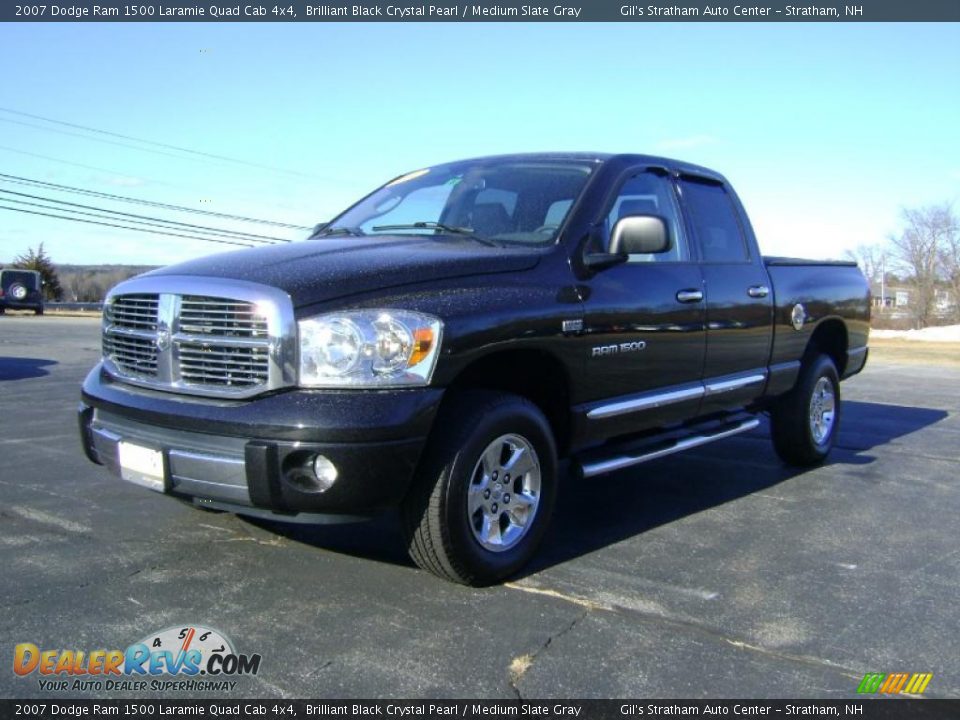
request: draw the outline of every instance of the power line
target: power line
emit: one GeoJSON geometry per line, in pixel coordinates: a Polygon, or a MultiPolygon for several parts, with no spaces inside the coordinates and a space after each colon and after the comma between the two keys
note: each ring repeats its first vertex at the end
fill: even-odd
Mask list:
{"type": "MultiPolygon", "coordinates": [[[[0,198],[0,202],[10,203],[49,210],[54,210],[106,220],[116,219],[109,216],[67,208],[58,208],[32,202],[13,199],[0,198]]],[[[208,240],[212,242],[227,242],[231,244],[242,245],[249,247],[259,247],[251,242],[229,241],[197,236],[190,236],[202,240],[208,240]]],[[[128,222],[136,223],[137,226],[141,225],[166,229],[169,226],[150,222],[133,220],[128,222]]],[[[51,217],[59,217],[63,219],[87,222],[77,218],[63,216],[49,215],[51,217]]],[[[174,233],[172,235],[183,237],[189,236],[174,233]]],[[[13,210],[17,208],[3,207],[2,209],[13,210]]],[[[129,227],[126,229],[140,229],[139,227],[129,227]]],[[[128,227],[118,225],[115,227],[128,227]]]]}
{"type": "Polygon", "coordinates": [[[17,184],[25,184],[117,201],[124,202],[175,211],[254,223],[299,230],[311,230],[311,228],[272,220],[267,220],[211,211],[136,198],[83,188],[44,181],[4,173],[0,173],[0,179],[17,184]]]}
{"type": "MultiPolygon", "coordinates": [[[[164,221],[153,222],[148,219],[143,220],[134,218],[130,219],[123,217],[118,218],[96,212],[60,207],[34,202],[0,197],[0,202],[22,205],[61,212],[87,216],[107,220],[114,220],[164,229],[181,230],[181,227],[172,227],[164,221]]],[[[239,237],[232,234],[213,230],[204,230],[201,225],[196,229],[187,225],[182,232],[191,232],[198,235],[211,235],[217,238],[235,239],[247,243],[259,243],[269,245],[276,244],[247,238],[239,237]]]]}
{"type": "MultiPolygon", "coordinates": [[[[42,154],[23,150],[3,145],[0,145],[0,150],[15,153],[26,156],[41,159],[66,165],[108,174],[111,175],[129,177],[128,173],[121,172],[105,168],[70,161],[42,154]]],[[[166,185],[172,187],[183,187],[160,181],[143,177],[138,172],[138,177],[160,185],[166,185]]]]}
{"type": "Polygon", "coordinates": [[[70,221],[137,231],[151,234],[184,238],[229,245],[249,247],[255,247],[254,245],[237,241],[222,240],[169,232],[165,232],[136,227],[122,225],[116,224],[52,214],[0,205],[0,210],[6,210],[28,214],[61,219],[70,221]]]}
{"type": "MultiPolygon", "coordinates": [[[[0,150],[73,167],[80,168],[110,175],[148,181],[152,184],[183,190],[189,189],[194,192],[196,189],[180,184],[172,183],[145,176],[138,172],[135,176],[123,171],[80,163],[39,153],[32,152],[0,144],[0,150]]],[[[227,215],[232,219],[238,219],[248,222],[268,223],[300,230],[312,230],[308,227],[277,222],[227,215]]],[[[233,196],[239,199],[249,201],[249,196],[233,196]]],[[[184,211],[193,211],[193,208],[184,208],[184,211]]]]}
{"type": "Polygon", "coordinates": [[[47,127],[33,123],[7,118],[0,118],[0,122],[16,125],[58,134],[116,146],[168,157],[181,160],[190,160],[197,161],[201,158],[187,158],[173,153],[146,147],[140,147],[132,144],[104,138],[91,137],[77,132],[55,128],[47,127]]]}
{"type": "MultiPolygon", "coordinates": [[[[259,169],[310,178],[315,176],[301,172],[254,162],[228,156],[205,152],[167,143],[155,141],[75,123],[54,119],[5,107],[0,107],[0,111],[15,115],[98,134],[113,137],[180,152],[208,159],[212,159],[246,166],[259,169]]],[[[36,126],[42,129],[53,129],[36,126]]],[[[145,150],[147,148],[135,148],[145,150]]]]}
{"type": "Polygon", "coordinates": [[[290,242],[285,239],[206,226],[167,220],[160,218],[129,213],[76,203],[40,196],[8,190],[0,189],[0,193],[29,198],[35,200],[105,213],[134,219],[138,221],[144,220],[182,227],[192,230],[198,230],[209,233],[252,240],[256,242],[290,242]]]}

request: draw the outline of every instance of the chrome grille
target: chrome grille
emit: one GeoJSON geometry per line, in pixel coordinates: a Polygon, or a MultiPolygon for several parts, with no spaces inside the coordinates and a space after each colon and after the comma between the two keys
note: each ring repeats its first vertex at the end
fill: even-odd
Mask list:
{"type": "Polygon", "coordinates": [[[140,294],[122,295],[104,307],[105,321],[112,331],[103,335],[102,343],[104,356],[109,358],[124,372],[135,377],[155,377],[157,373],[157,347],[154,339],[157,328],[159,299],[159,294],[140,294]]]}
{"type": "Polygon", "coordinates": [[[208,384],[232,387],[251,387],[268,382],[269,356],[267,347],[223,347],[195,342],[180,342],[178,355],[180,374],[184,382],[201,385],[208,384]]]}
{"type": "Polygon", "coordinates": [[[115,327],[156,332],[159,296],[155,294],[131,294],[117,297],[114,301],[106,306],[105,311],[109,322],[115,327]]]}
{"type": "Polygon", "coordinates": [[[139,337],[114,334],[103,334],[103,356],[110,358],[121,370],[131,375],[145,377],[155,377],[157,373],[157,348],[154,340],[139,337]]]}
{"type": "Polygon", "coordinates": [[[104,308],[103,349],[105,367],[114,376],[132,383],[176,392],[223,397],[245,397],[293,383],[295,379],[296,327],[289,298],[278,290],[248,283],[202,278],[169,278],[158,276],[133,279],[117,287],[108,298],[104,308]],[[139,292],[144,289],[160,289],[155,293],[139,292]],[[197,295],[197,287],[207,292],[197,295]]]}
{"type": "Polygon", "coordinates": [[[251,303],[231,301],[220,298],[193,296],[184,296],[181,301],[179,321],[180,331],[187,334],[239,337],[266,337],[268,333],[266,317],[251,303]]]}

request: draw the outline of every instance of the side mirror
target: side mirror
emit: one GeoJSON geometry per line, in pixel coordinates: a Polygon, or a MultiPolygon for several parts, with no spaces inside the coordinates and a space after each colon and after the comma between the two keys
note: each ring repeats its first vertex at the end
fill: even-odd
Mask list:
{"type": "Polygon", "coordinates": [[[319,223],[315,225],[309,237],[311,238],[316,236],[328,227],[330,223],[328,222],[322,222],[324,223],[319,223]]]}
{"type": "Polygon", "coordinates": [[[660,217],[652,215],[632,215],[619,219],[612,230],[609,250],[610,254],[619,255],[662,253],[670,250],[670,240],[665,221],[660,217]]]}

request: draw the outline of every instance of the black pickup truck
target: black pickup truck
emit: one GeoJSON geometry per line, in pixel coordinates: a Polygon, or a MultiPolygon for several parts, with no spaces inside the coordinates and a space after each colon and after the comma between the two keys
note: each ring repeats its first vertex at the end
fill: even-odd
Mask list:
{"type": "Polygon", "coordinates": [[[446,579],[473,584],[492,583],[516,572],[532,556],[546,529],[561,483],[558,462],[567,458],[565,477],[590,478],[751,430],[769,413],[775,450],[784,461],[801,467],[821,463],[832,448],[840,419],[840,380],[861,371],[867,359],[869,287],[855,265],[762,257],[740,201],[723,176],[702,167],[645,155],[560,153],[481,158],[423,169],[394,178],[300,242],[226,253],[157,270],[124,282],[110,292],[103,315],[103,360],[85,380],[78,419],[88,458],[133,482],[204,507],[257,517],[311,523],[351,520],[399,506],[409,552],[418,565],[446,579]]]}

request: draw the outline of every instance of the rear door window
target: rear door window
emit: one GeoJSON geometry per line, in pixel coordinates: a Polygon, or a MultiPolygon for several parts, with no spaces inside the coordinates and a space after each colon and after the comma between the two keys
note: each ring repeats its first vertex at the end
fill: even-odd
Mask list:
{"type": "Polygon", "coordinates": [[[703,261],[709,263],[742,263],[750,260],[743,232],[731,199],[722,185],[684,177],[681,181],[681,189],[686,206],[689,211],[703,261]]]}

